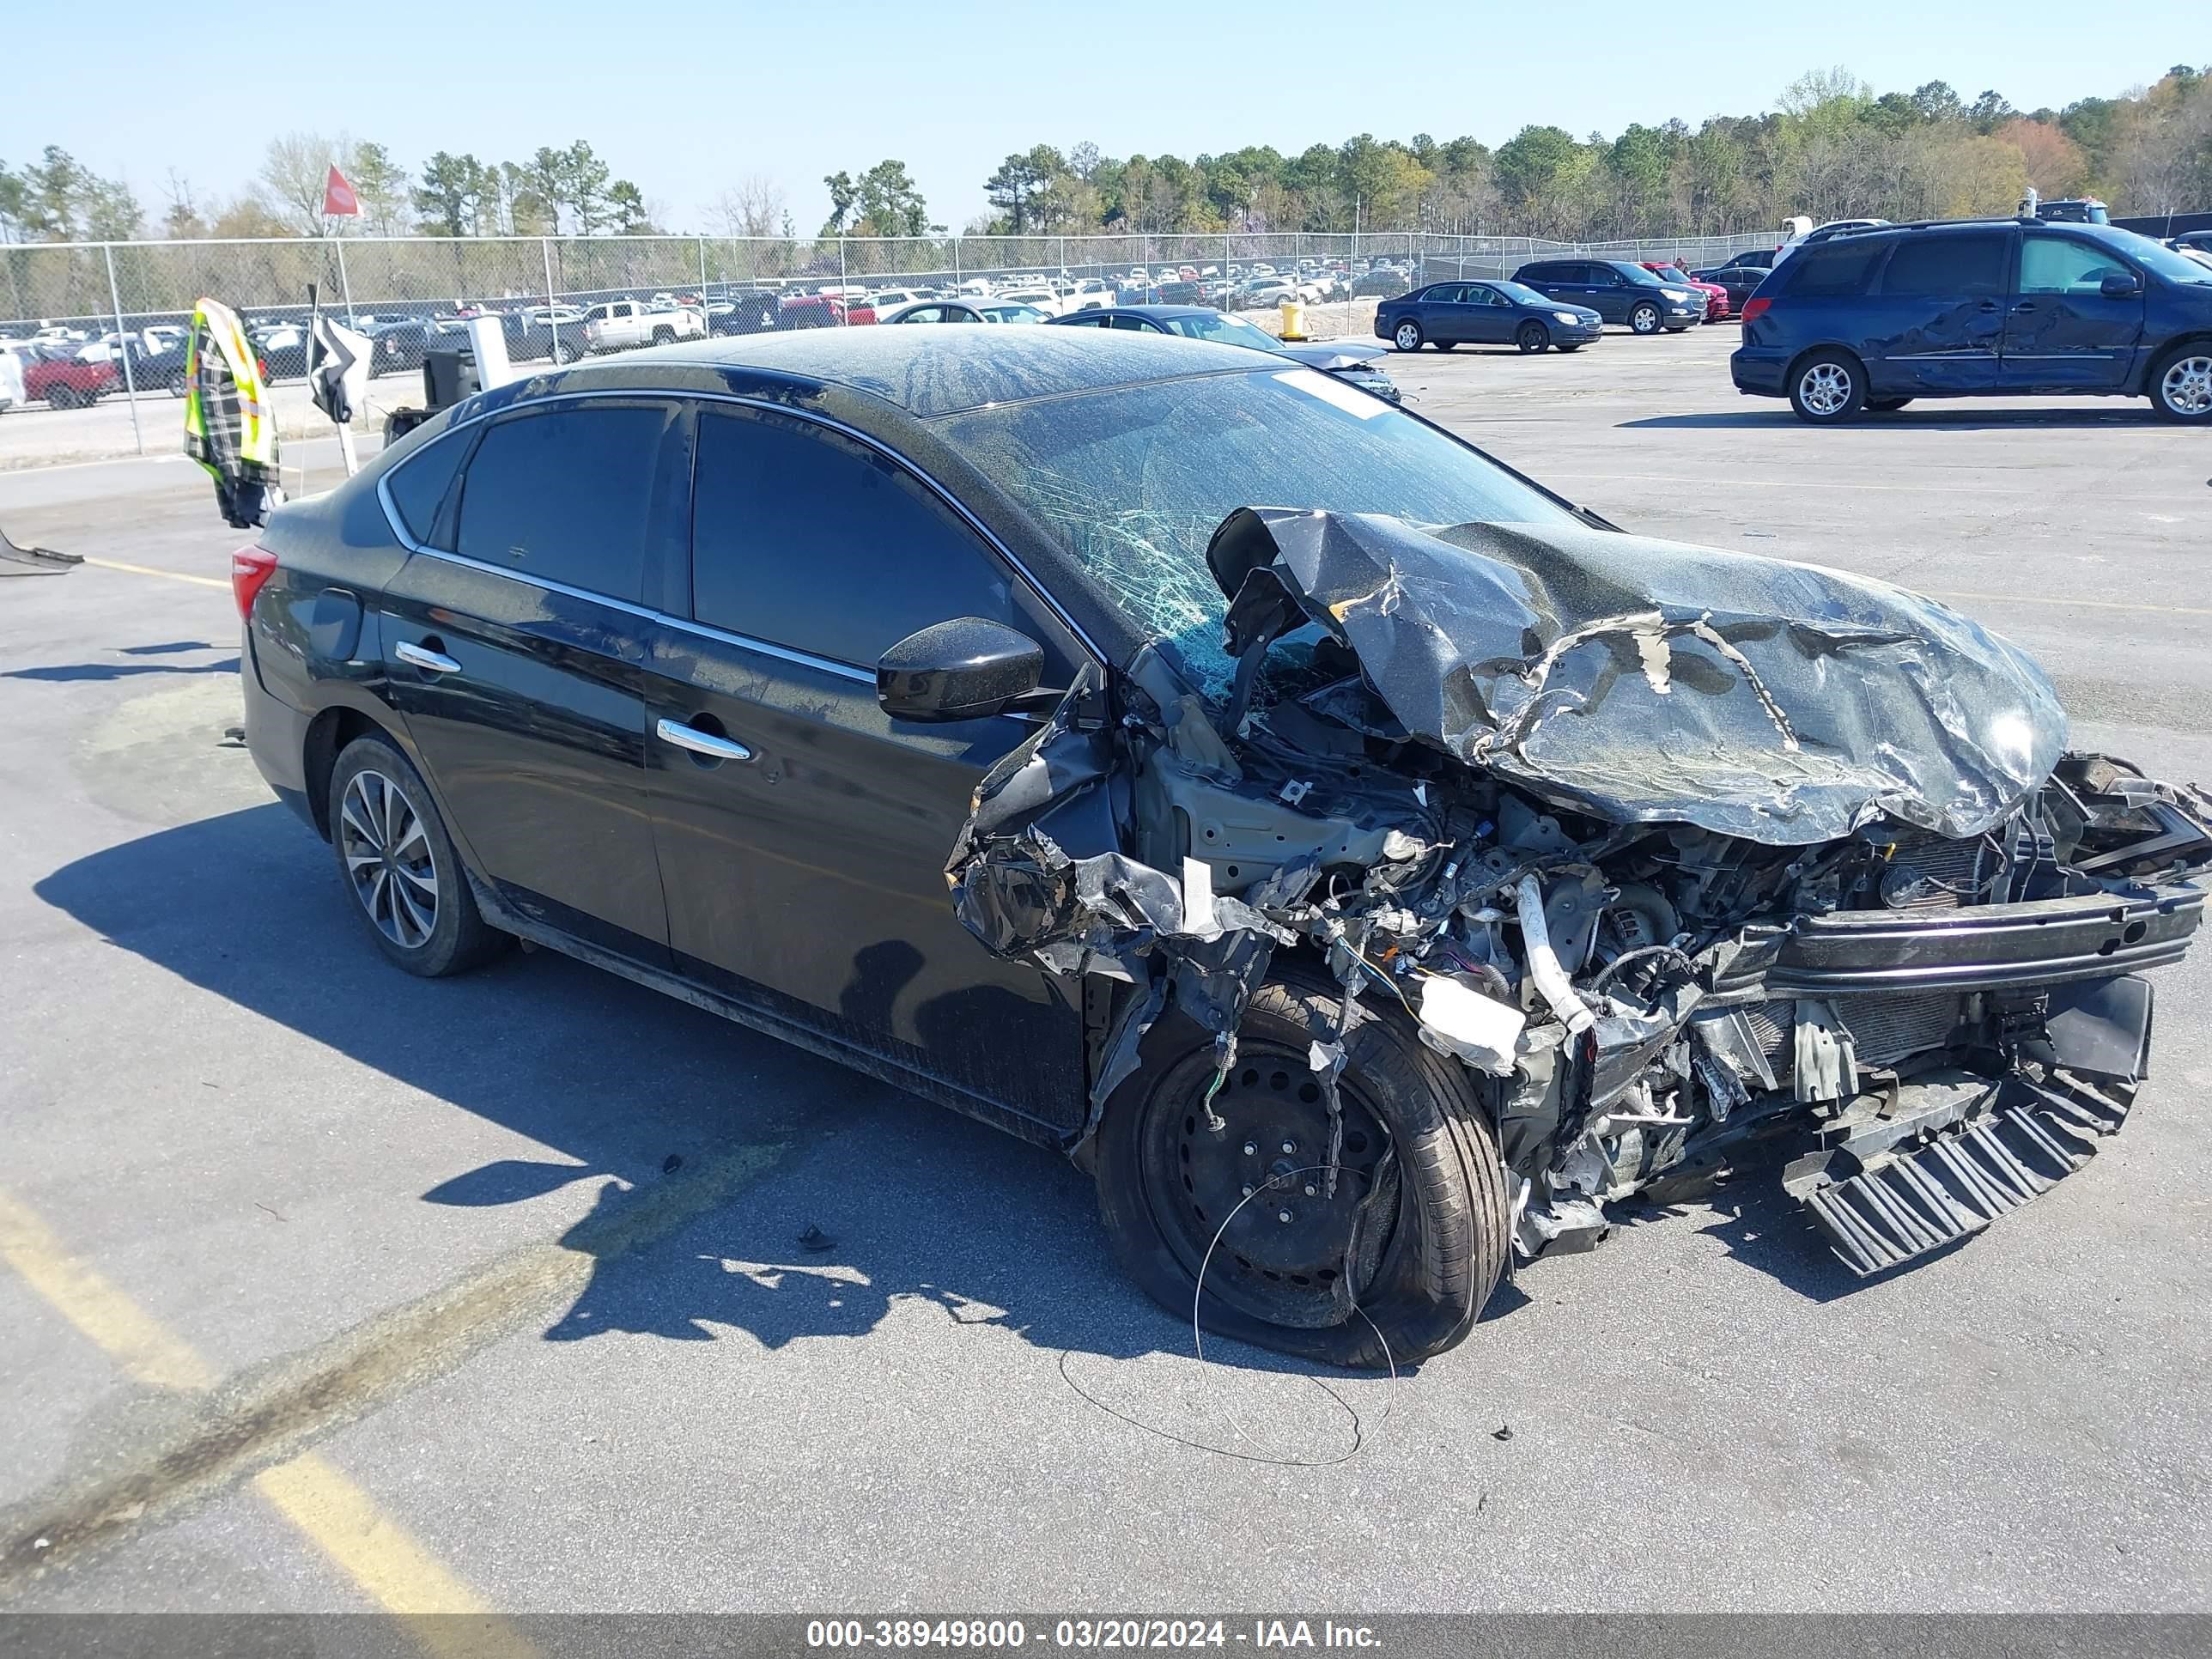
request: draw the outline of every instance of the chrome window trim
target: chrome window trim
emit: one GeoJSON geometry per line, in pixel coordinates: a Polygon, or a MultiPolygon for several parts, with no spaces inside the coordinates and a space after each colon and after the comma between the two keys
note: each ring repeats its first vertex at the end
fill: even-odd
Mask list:
{"type": "MultiPolygon", "coordinates": [[[[631,388],[580,388],[533,400],[526,406],[535,410],[562,403],[605,398],[729,404],[806,422],[847,436],[882,456],[917,479],[1005,561],[1098,667],[1109,665],[1105,653],[1031,570],[947,488],[906,456],[872,435],[829,416],[733,393],[631,388]]],[[[732,642],[799,664],[822,668],[875,684],[872,672],[676,617],[564,584],[521,577],[544,587],[600,603],[684,629],[732,642]]],[[[419,543],[408,532],[388,492],[388,479],[400,469],[395,465],[377,480],[377,499],[394,537],[411,553],[431,555],[513,579],[518,574],[419,543]]],[[[517,407],[510,404],[456,421],[419,453],[517,407]]]]}

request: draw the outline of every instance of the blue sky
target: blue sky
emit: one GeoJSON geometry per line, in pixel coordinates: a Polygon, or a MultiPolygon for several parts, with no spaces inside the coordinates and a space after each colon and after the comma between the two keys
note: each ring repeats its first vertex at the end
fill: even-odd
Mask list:
{"type": "Polygon", "coordinates": [[[478,8],[397,0],[363,8],[115,0],[88,9],[25,0],[0,34],[16,71],[0,105],[0,160],[15,166],[58,143],[102,173],[125,174],[156,215],[172,166],[204,196],[233,192],[251,176],[267,133],[306,128],[380,140],[411,167],[441,147],[494,160],[584,137],[680,229],[710,228],[708,204],[736,177],[758,172],[781,182],[804,229],[827,213],[822,174],[896,156],[908,161],[936,219],[957,228],[985,208],[981,181],[1010,149],[1091,140],[1109,154],[1194,154],[1266,142],[1287,153],[1367,131],[1380,137],[1470,134],[1494,146],[1531,121],[1587,131],[1765,108],[1805,69],[1844,64],[1882,91],[1948,80],[1966,99],[1993,87],[2021,109],[2122,92],[2180,62],[2212,63],[2212,9],[2204,0],[2148,0],[2094,9],[2050,0],[1868,0],[1844,6],[1751,0],[1571,0],[1558,4],[1312,3],[1290,0],[1214,7],[1064,3],[723,3],[706,8],[555,0],[478,8]],[[234,95],[189,39],[244,51],[256,64],[254,126],[237,120],[234,95]],[[466,64],[471,37],[492,70],[477,83],[439,84],[439,72],[466,64]],[[1672,12],[1688,26],[1655,31],[1654,12],[1672,12]]]}

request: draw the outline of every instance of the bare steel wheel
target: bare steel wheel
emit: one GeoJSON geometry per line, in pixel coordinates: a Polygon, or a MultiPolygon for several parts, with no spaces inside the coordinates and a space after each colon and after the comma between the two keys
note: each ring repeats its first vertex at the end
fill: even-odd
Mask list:
{"type": "Polygon", "coordinates": [[[1408,1021],[1382,1012],[1359,1024],[1346,1039],[1334,1191],[1327,1179],[1333,1126],[1322,1083],[1310,1066],[1314,1044],[1333,1040],[1340,990],[1304,964],[1286,965],[1254,995],[1239,1028],[1237,1060],[1217,1090],[1214,1042],[1193,1021],[1170,1012],[1146,1036],[1139,1068],[1108,1100],[1095,1143],[1101,1216],[1123,1267],[1163,1306],[1218,1334],[1327,1363],[1364,1367],[1417,1360],[1450,1347],[1468,1334],[1503,1270],[1508,1246],[1508,1206],[1488,1109],[1466,1067],[1422,1046],[1408,1021]]]}
{"type": "Polygon", "coordinates": [[[497,951],[507,938],[483,921],[453,842],[441,823],[422,777],[392,740],[380,733],[356,738],[336,758],[329,784],[325,819],[341,874],[379,948],[392,962],[416,975],[435,977],[466,970],[497,951]]]}
{"type": "Polygon", "coordinates": [[[2159,413],[2169,420],[2191,423],[2212,422],[2212,346],[2199,344],[2181,348],[2162,359],[2154,372],[2153,401],[2159,413]]]}
{"type": "Polygon", "coordinates": [[[436,931],[441,877],[422,817],[399,784],[379,770],[364,769],[356,772],[346,786],[337,827],[340,854],[356,896],[381,935],[404,950],[420,950],[436,931]]]}

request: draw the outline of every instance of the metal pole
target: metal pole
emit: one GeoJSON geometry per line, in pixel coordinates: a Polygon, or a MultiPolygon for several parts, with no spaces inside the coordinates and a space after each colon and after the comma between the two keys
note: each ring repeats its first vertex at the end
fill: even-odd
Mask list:
{"type": "Polygon", "coordinates": [[[840,296],[837,313],[839,324],[843,325],[847,322],[845,312],[849,298],[843,291],[847,287],[847,255],[845,238],[841,234],[838,239],[840,296]]]}
{"type": "Polygon", "coordinates": [[[557,302],[555,296],[550,238],[541,236],[541,250],[544,264],[544,279],[548,300],[548,321],[550,352],[556,362],[560,347],[557,316],[557,302]]]}
{"type": "Polygon", "coordinates": [[[124,322],[111,244],[102,244],[112,307],[118,335],[118,349],[121,356],[127,395],[130,404],[136,450],[140,456],[145,455],[139,412],[137,406],[135,382],[128,333],[124,322]]]}
{"type": "Polygon", "coordinates": [[[349,283],[343,249],[343,239],[334,240],[338,274],[340,277],[342,295],[347,315],[349,328],[356,328],[354,307],[350,296],[349,283]]]}
{"type": "Polygon", "coordinates": [[[708,267],[707,240],[702,236],[698,240],[701,293],[699,297],[703,312],[708,301],[707,289],[708,282],[708,267]]]}

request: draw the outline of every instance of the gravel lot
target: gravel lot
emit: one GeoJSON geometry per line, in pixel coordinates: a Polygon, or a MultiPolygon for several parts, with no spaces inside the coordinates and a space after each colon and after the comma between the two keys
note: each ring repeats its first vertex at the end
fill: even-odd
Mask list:
{"type": "MultiPolygon", "coordinates": [[[[42,1609],[347,1609],[394,1605],[390,1582],[313,1543],[274,1467],[332,1473],[414,1543],[413,1604],[551,1610],[2210,1609],[2212,1143],[2212,948],[2163,976],[2158,1073],[2126,1131],[2079,1176],[1966,1246],[1887,1281],[1856,1285],[1760,1173],[1707,1205],[1638,1216],[1601,1250],[1526,1271],[1463,1347],[1403,1379],[1323,1377],[1234,1348],[1199,1364],[1189,1336],[1111,1268],[1085,1179],[1049,1157],[842,1070],[545,952],[442,984],[387,969],[356,932],[324,848],[269,797],[236,742],[238,623],[223,578],[234,544],[196,469],[156,459],[0,475],[0,521],[13,536],[136,567],[0,583],[0,1605],[42,1609]]],[[[2042,656],[2085,741],[2167,773],[2212,779],[2211,447],[2133,402],[1938,404],[1829,432],[1731,392],[1722,327],[1537,359],[1468,349],[1392,362],[1418,410],[1630,528],[1871,572],[1936,592],[2042,656]]],[[[293,452],[327,477],[329,441],[293,452]]]]}

